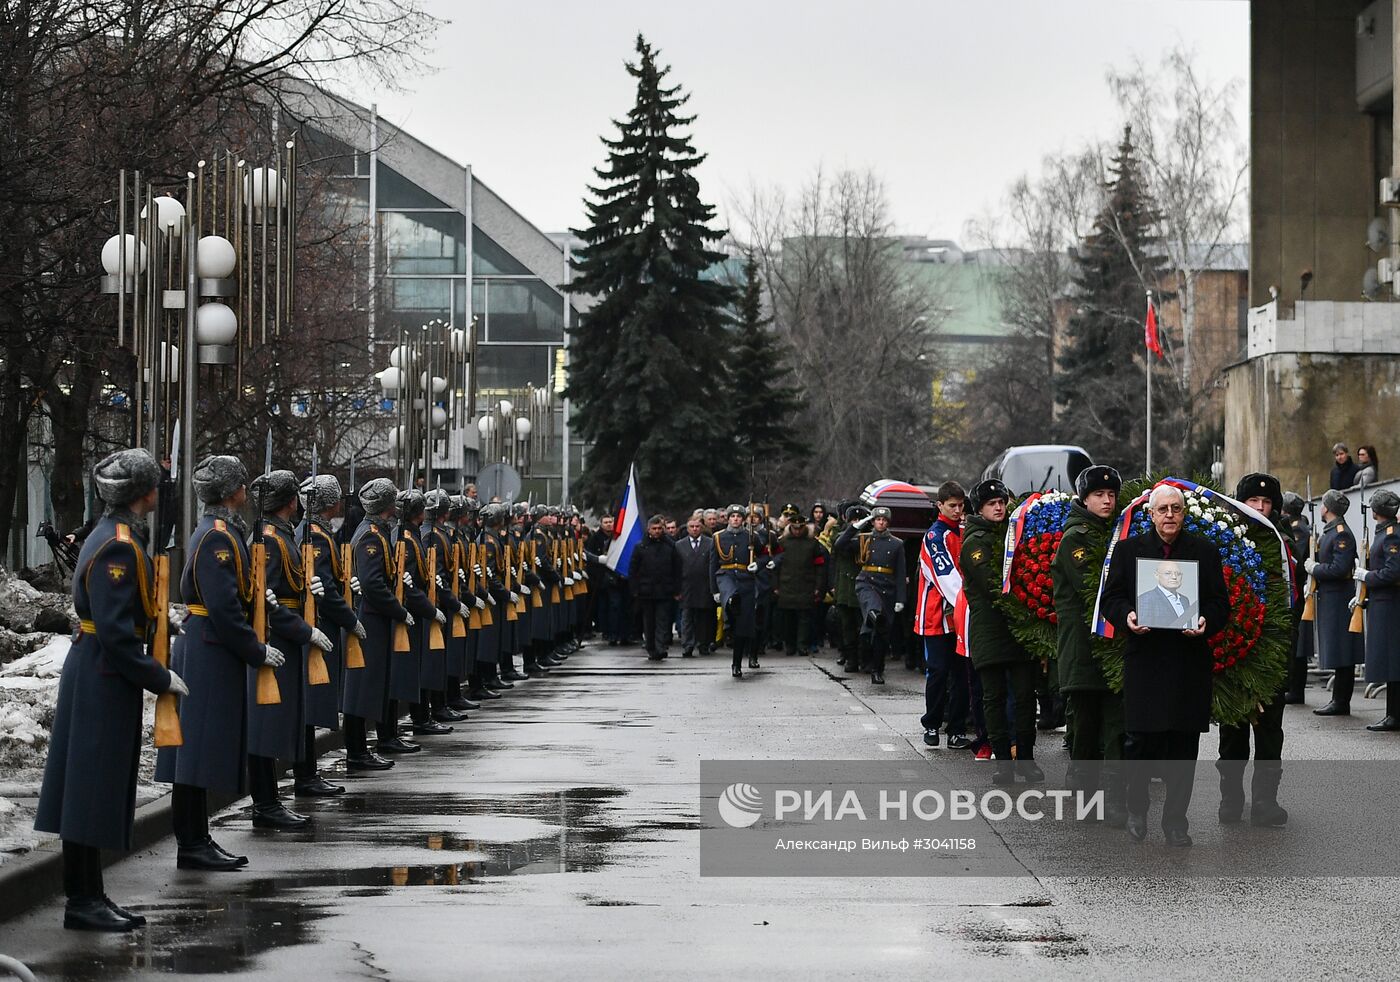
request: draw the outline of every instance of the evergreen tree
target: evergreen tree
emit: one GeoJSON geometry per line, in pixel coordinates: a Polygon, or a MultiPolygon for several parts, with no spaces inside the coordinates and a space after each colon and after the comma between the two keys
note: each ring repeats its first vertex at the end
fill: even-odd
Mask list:
{"type": "Polygon", "coordinates": [[[763,310],[762,283],[756,258],[750,252],[746,258],[730,380],[733,408],[735,452],[746,465],[745,486],[739,489],[740,495],[766,501],[779,474],[806,455],[805,443],[796,437],[796,417],[804,405],[800,388],[790,383],[794,374],[763,310]]]}
{"type": "Polygon", "coordinates": [[[574,231],[586,243],[576,254],[571,291],[595,296],[599,301],[571,332],[568,394],[575,408],[573,423],[577,433],[591,445],[577,493],[587,505],[605,505],[616,497],[635,458],[642,494],[649,509],[713,502],[734,485],[739,471],[731,436],[732,419],[723,372],[715,369],[729,339],[727,329],[734,290],[701,274],[726,257],[713,248],[725,232],[710,227],[715,210],[701,200],[694,170],[705,158],[694,149],[686,129],[695,117],[678,114],[690,97],[665,81],[670,69],[659,65],[655,50],[639,34],[636,46],[640,59],[626,69],[637,81],[636,102],[613,139],[602,139],[609,153],[587,205],[590,228],[574,231]]]}
{"type": "Polygon", "coordinates": [[[1159,216],[1145,190],[1129,127],[1111,161],[1106,201],[1089,234],[1074,253],[1072,274],[1074,311],[1067,323],[1054,384],[1059,411],[1058,429],[1064,442],[1082,445],[1097,462],[1111,464],[1127,475],[1140,473],[1145,460],[1146,376],[1144,358],[1152,359],[1154,378],[1154,470],[1180,457],[1180,441],[1174,438],[1182,403],[1169,371],[1159,370],[1157,359],[1145,352],[1143,327],[1146,310],[1146,291],[1151,289],[1158,304],[1169,296],[1157,292],[1158,285],[1167,281],[1169,271],[1157,230],[1159,216]]]}

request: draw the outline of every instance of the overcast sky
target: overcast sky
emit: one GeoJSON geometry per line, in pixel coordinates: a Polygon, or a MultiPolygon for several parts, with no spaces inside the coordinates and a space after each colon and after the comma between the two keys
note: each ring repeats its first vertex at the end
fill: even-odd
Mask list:
{"type": "MultiPolygon", "coordinates": [[[[639,30],[659,49],[675,80],[691,93],[694,145],[710,157],[699,172],[703,196],[722,209],[752,183],[798,188],[818,166],[872,168],[884,179],[899,232],[961,238],[967,221],[989,212],[1015,177],[1038,168],[1042,155],[1115,134],[1119,121],[1104,81],[1106,69],[1138,57],[1154,65],[1174,45],[1194,50],[1201,73],[1217,83],[1248,77],[1248,3],[1238,0],[770,0],[532,2],[487,4],[468,0],[425,0],[429,11],[448,20],[427,57],[437,71],[407,80],[404,92],[346,92],[473,170],[533,223],[550,232],[582,223],[585,186],[605,156],[598,137],[631,107],[635,88],[623,67],[639,30]]],[[[1247,94],[1242,85],[1236,113],[1241,129],[1247,125],[1247,94]]]]}

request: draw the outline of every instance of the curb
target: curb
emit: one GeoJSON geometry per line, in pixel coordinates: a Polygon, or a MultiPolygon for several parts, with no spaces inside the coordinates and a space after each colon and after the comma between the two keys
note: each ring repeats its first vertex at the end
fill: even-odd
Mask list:
{"type": "MultiPolygon", "coordinates": [[[[0,866],[0,923],[18,916],[63,893],[61,841],[55,836],[43,840],[27,854],[0,866]]],[[[131,853],[103,850],[103,867],[114,864],[132,853],[148,848],[173,835],[171,795],[167,793],[138,807],[135,812],[131,853]]],[[[338,730],[319,733],[316,740],[317,758],[343,747],[343,733],[338,730]]],[[[210,816],[242,799],[238,797],[210,792],[208,797],[210,816]]]]}

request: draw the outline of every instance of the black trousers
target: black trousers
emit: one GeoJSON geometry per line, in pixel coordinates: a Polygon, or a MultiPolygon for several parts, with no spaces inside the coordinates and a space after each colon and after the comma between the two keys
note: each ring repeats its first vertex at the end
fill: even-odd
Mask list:
{"type": "Polygon", "coordinates": [[[682,610],[682,644],[687,651],[697,648],[703,653],[715,647],[716,623],[716,607],[712,604],[697,608],[687,607],[682,610]]]}
{"type": "Polygon", "coordinates": [[[1033,759],[1036,734],[1036,697],[1035,692],[1038,664],[1030,660],[1011,663],[991,666],[978,670],[983,690],[983,703],[988,736],[994,752],[999,759],[1009,760],[1011,743],[1014,736],[1019,759],[1033,759]],[[1013,704],[1014,720],[1008,710],[1008,696],[1013,704]]]}
{"type": "Polygon", "coordinates": [[[1254,756],[1257,761],[1280,761],[1284,740],[1283,724],[1284,708],[1284,694],[1281,690],[1269,703],[1265,704],[1257,721],[1240,725],[1219,726],[1219,755],[1222,760],[1247,761],[1250,757],[1250,737],[1252,729],[1254,738],[1254,756]]]}
{"type": "Polygon", "coordinates": [[[948,735],[961,735],[966,733],[970,696],[970,666],[968,658],[956,654],[956,636],[952,634],[924,636],[924,649],[926,680],[925,689],[925,712],[920,721],[925,730],[938,730],[946,721],[948,735]]]}
{"type": "Polygon", "coordinates": [[[1071,759],[1075,761],[1122,760],[1124,753],[1124,715],[1121,695],[1107,690],[1074,690],[1066,693],[1066,701],[1073,724],[1070,730],[1071,742],[1071,759]]]}
{"type": "MultiPolygon", "coordinates": [[[[293,770],[295,778],[299,782],[313,780],[318,774],[318,761],[315,746],[316,727],[312,724],[306,727],[303,757],[294,764],[293,770]]],[[[348,733],[346,738],[348,747],[349,740],[348,733]]]]}
{"type": "Polygon", "coordinates": [[[248,764],[249,784],[252,799],[256,805],[273,805],[278,801],[277,763],[275,758],[256,755],[248,755],[248,764]]]}
{"type": "Polygon", "coordinates": [[[173,828],[178,844],[183,847],[201,846],[209,840],[207,791],[203,788],[177,783],[172,788],[172,812],[173,828]]]}
{"type": "Polygon", "coordinates": [[[776,612],[780,615],[781,635],[784,647],[788,654],[796,654],[799,650],[805,653],[810,643],[810,635],[812,623],[812,613],[810,609],[784,609],[778,608],[776,612]]]}
{"type": "Polygon", "coordinates": [[[62,845],[64,895],[71,900],[95,900],[105,896],[100,849],[96,847],[65,841],[62,845]]]}
{"type": "Polygon", "coordinates": [[[1173,731],[1128,733],[1125,743],[1125,758],[1127,770],[1127,805],[1130,813],[1146,816],[1150,807],[1149,786],[1154,772],[1162,778],[1165,786],[1165,795],[1161,825],[1164,830],[1173,828],[1185,831],[1189,826],[1187,815],[1193,791],[1195,765],[1199,750],[1199,731],[1173,731]]]}
{"type": "Polygon", "coordinates": [[[1354,691],[1355,683],[1355,666],[1345,666],[1335,670],[1331,695],[1331,701],[1349,708],[1354,691]]]}
{"type": "Polygon", "coordinates": [[[859,631],[861,614],[859,606],[836,605],[839,630],[839,650],[845,661],[846,667],[852,670],[858,670],[859,648],[859,631]]]}
{"type": "Polygon", "coordinates": [[[641,609],[644,646],[649,655],[659,655],[664,653],[669,646],[671,638],[672,610],[672,600],[664,598],[660,599],[645,598],[636,600],[641,609]]]}

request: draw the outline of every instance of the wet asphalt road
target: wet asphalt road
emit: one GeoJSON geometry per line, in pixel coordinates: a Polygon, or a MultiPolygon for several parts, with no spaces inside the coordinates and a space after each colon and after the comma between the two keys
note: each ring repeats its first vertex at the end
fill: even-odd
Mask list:
{"type": "MultiPolygon", "coordinates": [[[[0,926],[0,951],[24,960],[41,978],[79,980],[221,973],[252,979],[659,979],[749,976],[771,979],[1191,979],[1257,976],[1393,978],[1396,974],[1395,879],[1050,879],[1033,875],[999,878],[700,878],[698,802],[700,759],[908,760],[915,767],[938,767],[940,756],[919,742],[922,679],[897,667],[883,689],[842,675],[827,655],[812,659],[770,655],[740,683],[729,678],[727,655],[649,664],[639,651],[589,647],[546,678],[525,682],[387,773],[345,778],[338,754],[328,776],[347,780],[349,795],[298,805],[315,816],[312,832],[293,834],[253,833],[245,801],[217,818],[215,837],[253,862],[240,873],[215,875],[176,871],[173,841],[132,856],[107,871],[108,893],[151,919],[149,928],[121,938],[63,932],[60,902],[0,926]]],[[[1295,706],[1288,712],[1288,757],[1400,757],[1400,739],[1363,732],[1380,707],[1359,697],[1350,721],[1324,721],[1295,706]]],[[[1044,734],[1037,754],[1052,775],[1064,771],[1058,737],[1044,734]]],[[[1031,870],[1037,865],[1034,845],[988,837],[988,847],[1009,850],[1031,870]]],[[[1212,801],[1193,805],[1193,832],[1213,825],[1212,801]]],[[[1203,757],[1214,757],[1214,735],[1202,739],[1203,757]]]]}

